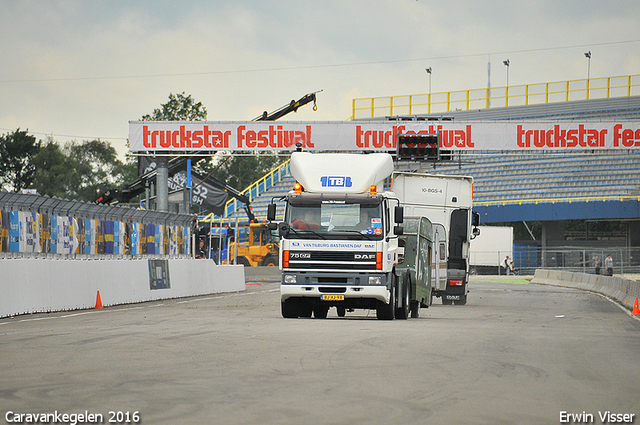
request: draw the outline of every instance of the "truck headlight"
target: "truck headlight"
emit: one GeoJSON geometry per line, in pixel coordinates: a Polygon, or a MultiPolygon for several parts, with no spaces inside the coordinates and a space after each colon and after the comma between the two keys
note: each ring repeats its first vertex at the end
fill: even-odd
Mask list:
{"type": "Polygon", "coordinates": [[[284,277],[284,283],[287,284],[293,284],[297,283],[297,279],[295,275],[291,275],[285,274],[284,277]]]}
{"type": "Polygon", "coordinates": [[[369,285],[381,285],[382,283],[382,278],[379,276],[370,276],[368,279],[369,285]]]}

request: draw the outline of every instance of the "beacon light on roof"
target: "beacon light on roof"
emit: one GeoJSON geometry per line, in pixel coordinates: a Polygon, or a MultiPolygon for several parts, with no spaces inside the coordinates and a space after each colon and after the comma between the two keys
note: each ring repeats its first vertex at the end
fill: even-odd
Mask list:
{"type": "Polygon", "coordinates": [[[300,194],[302,191],[302,185],[300,183],[296,182],[294,186],[294,189],[295,193],[300,194]]]}
{"type": "Polygon", "coordinates": [[[377,186],[375,184],[370,186],[370,190],[369,191],[370,195],[376,195],[377,193],[377,186]]]}

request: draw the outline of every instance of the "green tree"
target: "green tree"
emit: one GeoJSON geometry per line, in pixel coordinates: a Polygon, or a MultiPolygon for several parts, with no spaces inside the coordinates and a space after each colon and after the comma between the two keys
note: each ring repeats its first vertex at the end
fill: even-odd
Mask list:
{"type": "MultiPolygon", "coordinates": [[[[237,156],[233,156],[223,163],[217,171],[213,174],[216,178],[225,182],[239,191],[244,189],[252,184],[285,160],[272,153],[250,152],[237,152],[244,155],[237,156]]],[[[205,171],[212,169],[212,165],[209,163],[201,164],[201,168],[205,171]]]]}
{"type": "Polygon", "coordinates": [[[96,140],[79,143],[71,142],[65,146],[72,164],[75,164],[75,169],[78,175],[78,179],[77,184],[72,192],[75,193],[75,199],[94,202],[100,194],[111,188],[118,187],[125,183],[123,176],[124,165],[117,157],[117,153],[114,147],[108,142],[96,140]]]}
{"type": "Polygon", "coordinates": [[[8,133],[4,136],[0,136],[0,183],[3,188],[16,192],[29,187],[34,178],[36,169],[34,164],[33,159],[40,149],[40,143],[36,141],[36,138],[27,134],[27,131],[22,131],[18,128],[14,133],[8,133]]]}
{"type": "Polygon", "coordinates": [[[36,167],[35,177],[32,185],[41,195],[55,196],[90,202],[94,202],[100,194],[109,189],[121,186],[131,178],[131,166],[123,163],[118,159],[116,151],[109,142],[98,140],[66,143],[62,148],[54,140],[48,139],[33,160],[36,167]]]}
{"type": "Polygon", "coordinates": [[[134,181],[138,178],[138,161],[137,157],[127,153],[125,156],[125,160],[122,165],[119,169],[123,179],[124,183],[130,183],[134,181]]]}
{"type": "Polygon", "coordinates": [[[36,170],[32,186],[42,195],[61,197],[69,197],[71,192],[79,179],[75,163],[70,159],[65,151],[53,139],[49,138],[42,145],[38,153],[34,158],[34,163],[36,170]]]}
{"type": "Polygon", "coordinates": [[[201,102],[196,102],[190,95],[186,97],[184,93],[175,95],[170,93],[168,102],[164,104],[159,108],[155,109],[151,115],[144,115],[141,120],[144,121],[193,121],[206,120],[207,116],[207,111],[201,102]]]}

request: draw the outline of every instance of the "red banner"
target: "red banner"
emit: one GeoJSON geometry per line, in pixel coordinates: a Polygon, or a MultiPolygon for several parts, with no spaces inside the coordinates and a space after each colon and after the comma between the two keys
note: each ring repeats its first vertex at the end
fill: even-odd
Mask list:
{"type": "Polygon", "coordinates": [[[396,134],[440,134],[440,148],[448,150],[525,150],[624,149],[640,149],[640,121],[576,122],[449,122],[445,123],[373,121],[327,122],[208,122],[204,121],[188,122],[166,122],[130,121],[129,126],[129,139],[131,152],[149,152],[162,153],[230,151],[293,151],[299,144],[304,150],[319,151],[388,151],[396,149],[396,134]]]}

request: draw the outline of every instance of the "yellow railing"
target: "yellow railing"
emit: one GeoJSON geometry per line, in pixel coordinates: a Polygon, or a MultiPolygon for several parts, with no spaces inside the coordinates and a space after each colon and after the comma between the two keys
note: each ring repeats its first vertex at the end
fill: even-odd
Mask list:
{"type": "Polygon", "coordinates": [[[505,205],[516,204],[520,205],[525,204],[555,203],[590,202],[596,202],[617,201],[621,202],[634,200],[640,202],[640,196],[636,195],[619,195],[617,196],[604,196],[582,197],[560,198],[538,198],[518,200],[481,201],[474,202],[474,205],[480,206],[505,205]]]}
{"type": "MultiPolygon", "coordinates": [[[[263,176],[251,185],[240,192],[248,197],[251,202],[262,193],[280,181],[288,175],[290,159],[284,162],[263,176]]],[[[217,217],[212,213],[200,218],[199,221],[206,222],[217,222],[229,217],[235,212],[244,207],[243,203],[235,198],[230,198],[226,203],[224,209],[224,215],[221,217],[217,217]]]]}
{"type": "Polygon", "coordinates": [[[362,119],[387,116],[443,113],[455,111],[538,104],[619,97],[625,97],[640,94],[640,74],[633,75],[584,79],[501,87],[421,94],[365,98],[357,98],[352,100],[352,115],[349,119],[362,119]]]}

